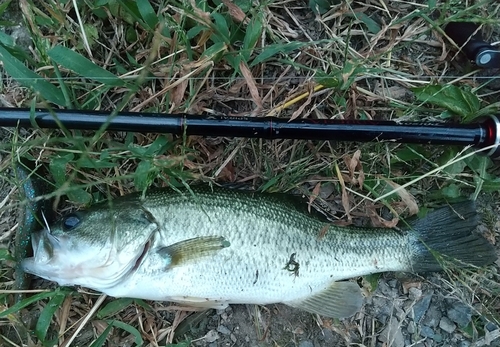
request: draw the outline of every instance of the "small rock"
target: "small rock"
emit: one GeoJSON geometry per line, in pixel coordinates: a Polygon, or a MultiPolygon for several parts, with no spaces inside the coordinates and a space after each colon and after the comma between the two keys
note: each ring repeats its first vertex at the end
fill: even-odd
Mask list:
{"type": "Polygon", "coordinates": [[[440,334],[439,333],[435,334],[433,339],[434,341],[434,342],[438,343],[442,342],[443,338],[444,337],[440,334]]]}
{"type": "Polygon", "coordinates": [[[432,295],[432,293],[428,294],[427,294],[420,299],[413,307],[413,317],[415,322],[420,322],[420,321],[425,314],[429,307],[431,301],[432,295]]]}
{"type": "Polygon", "coordinates": [[[412,321],[410,321],[407,326],[407,330],[409,334],[414,334],[416,331],[416,326],[414,322],[412,321]]]}
{"type": "Polygon", "coordinates": [[[231,333],[231,331],[226,327],[222,325],[220,325],[219,327],[218,325],[217,331],[222,334],[225,335],[230,335],[231,333]]]}
{"type": "Polygon", "coordinates": [[[439,326],[442,330],[450,334],[454,332],[456,328],[456,325],[447,317],[442,317],[440,321],[439,326]]]}
{"type": "Polygon", "coordinates": [[[393,316],[387,325],[381,333],[379,337],[379,340],[386,343],[387,345],[395,347],[404,347],[404,338],[400,328],[399,323],[393,316]]]}
{"type": "Polygon", "coordinates": [[[233,334],[231,334],[230,337],[232,342],[235,343],[237,342],[237,339],[235,335],[233,334]]]}
{"type": "Polygon", "coordinates": [[[441,312],[436,305],[431,305],[425,315],[424,319],[422,320],[422,324],[428,326],[432,328],[436,328],[438,325],[442,316],[441,312]]]}
{"type": "Polygon", "coordinates": [[[399,289],[398,288],[399,281],[397,279],[393,279],[389,281],[388,280],[388,284],[391,288],[395,289],[399,289]]]}
{"type": "Polygon", "coordinates": [[[410,300],[415,301],[419,300],[421,298],[422,294],[422,290],[418,288],[414,287],[410,287],[408,291],[409,297],[410,300]]]}
{"type": "Polygon", "coordinates": [[[472,344],[470,342],[466,340],[463,340],[458,343],[458,347],[468,347],[472,344]]]}
{"type": "Polygon", "coordinates": [[[448,309],[447,314],[448,318],[452,320],[454,322],[458,324],[461,328],[465,327],[469,324],[471,320],[472,314],[470,307],[460,302],[458,302],[454,304],[452,308],[448,309]]]}
{"type": "Polygon", "coordinates": [[[485,329],[491,332],[492,331],[500,329],[499,327],[492,322],[487,322],[485,326],[485,329]]]}
{"type": "Polygon", "coordinates": [[[219,339],[219,337],[218,333],[214,330],[210,330],[204,337],[204,340],[209,343],[211,343],[219,339]]]}
{"type": "Polygon", "coordinates": [[[397,297],[398,295],[398,290],[396,289],[391,288],[387,283],[387,282],[382,279],[378,281],[378,291],[379,289],[381,293],[388,298],[392,298],[393,299],[397,297]]]}
{"type": "Polygon", "coordinates": [[[300,341],[298,347],[314,347],[314,345],[311,341],[307,340],[302,340],[304,341],[300,341]]]}
{"type": "Polygon", "coordinates": [[[420,335],[423,337],[427,337],[433,339],[435,334],[433,330],[429,327],[424,325],[422,327],[421,325],[420,335]]]}

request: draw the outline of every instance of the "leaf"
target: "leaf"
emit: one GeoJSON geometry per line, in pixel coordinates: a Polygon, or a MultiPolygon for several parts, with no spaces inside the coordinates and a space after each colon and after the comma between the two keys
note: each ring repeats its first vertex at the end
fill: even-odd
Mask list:
{"type": "Polygon", "coordinates": [[[9,252],[8,250],[4,248],[0,248],[0,261],[11,261],[15,259],[9,252]]]}
{"type": "Polygon", "coordinates": [[[243,49],[241,53],[245,60],[248,61],[253,52],[253,50],[262,33],[263,28],[262,23],[260,17],[254,17],[250,22],[247,27],[244,38],[243,43],[243,49]]]}
{"type": "Polygon", "coordinates": [[[265,61],[279,53],[287,53],[305,46],[310,43],[304,42],[290,42],[283,44],[275,44],[269,45],[263,48],[262,52],[254,59],[250,66],[252,67],[265,61]]]}
{"type": "Polygon", "coordinates": [[[427,85],[429,86],[412,88],[412,90],[415,94],[418,100],[427,103],[442,107],[462,117],[462,121],[467,122],[471,121],[475,119],[480,108],[480,101],[478,97],[468,90],[464,90],[454,85],[427,85]]]}
{"type": "Polygon", "coordinates": [[[108,325],[104,331],[101,334],[90,346],[91,347],[99,347],[103,346],[106,342],[108,336],[111,331],[113,324],[108,324],[108,325]]]}
{"type": "Polygon", "coordinates": [[[0,15],[1,17],[11,2],[13,0],[8,0],[1,3],[0,4],[0,15]]]}
{"type": "Polygon", "coordinates": [[[230,33],[225,17],[220,14],[216,12],[211,13],[212,17],[213,17],[216,30],[216,35],[220,36],[225,43],[229,45],[230,43],[230,33]]]}
{"type": "MultiPolygon", "coordinates": [[[[443,171],[451,175],[456,175],[462,173],[467,164],[464,160],[460,160],[450,165],[446,165],[443,169],[443,171]]],[[[457,149],[451,148],[446,148],[442,155],[438,159],[437,161],[440,166],[444,165],[450,162],[455,159],[458,152],[457,149]]]]}
{"type": "Polygon", "coordinates": [[[22,309],[40,300],[51,297],[57,294],[58,293],[57,289],[56,291],[50,292],[46,292],[38,293],[23,300],[15,304],[9,308],[5,310],[0,312],[0,318],[2,318],[14,313],[18,312],[22,309]]]}
{"type": "Polygon", "coordinates": [[[201,57],[206,57],[212,60],[216,60],[220,58],[218,57],[221,56],[223,52],[227,51],[227,45],[223,42],[217,42],[204,51],[201,57]]]}
{"type": "Polygon", "coordinates": [[[400,185],[393,181],[389,179],[385,179],[386,182],[395,190],[397,189],[396,193],[398,194],[405,205],[407,206],[409,212],[409,216],[417,214],[419,210],[418,205],[413,195],[408,192],[405,188],[401,188],[401,185],[400,185]]]}
{"type": "Polygon", "coordinates": [[[363,276],[362,279],[362,286],[368,290],[368,292],[372,293],[376,290],[378,286],[378,282],[381,276],[381,273],[374,273],[376,274],[371,274],[363,276]]]}
{"type": "Polygon", "coordinates": [[[36,324],[35,331],[36,336],[42,341],[45,340],[48,329],[51,324],[52,318],[55,312],[62,304],[65,298],[66,298],[67,292],[56,291],[55,294],[50,300],[45,307],[41,313],[36,324]]]}
{"type": "Polygon", "coordinates": [[[83,77],[87,78],[91,80],[95,80],[103,84],[110,86],[125,86],[125,82],[110,72],[100,67],[81,55],[68,48],[61,46],[57,46],[48,51],[49,57],[59,64],[83,77]]]}
{"type": "Polygon", "coordinates": [[[341,0],[309,0],[308,4],[312,11],[316,14],[323,14],[327,12],[333,4],[334,5],[339,4],[341,0]]]}
{"type": "Polygon", "coordinates": [[[472,200],[476,200],[479,194],[483,189],[486,182],[489,182],[491,188],[491,183],[495,178],[488,174],[486,170],[494,165],[492,161],[489,157],[485,156],[481,156],[475,155],[476,156],[468,157],[465,161],[466,165],[472,170],[476,173],[473,178],[476,185],[475,191],[472,197],[472,200]]]}
{"type": "Polygon", "coordinates": [[[169,145],[168,141],[166,136],[160,135],[152,144],[148,146],[144,153],[144,156],[156,156],[162,154],[166,150],[169,145]]]}
{"type": "Polygon", "coordinates": [[[52,159],[49,164],[49,169],[58,187],[62,186],[66,181],[66,167],[69,161],[73,160],[74,156],[72,153],[66,155],[53,158],[52,159]]]}
{"type": "Polygon", "coordinates": [[[110,324],[112,324],[116,327],[126,331],[133,335],[135,338],[135,344],[138,346],[142,346],[143,342],[143,340],[141,336],[141,333],[135,328],[130,325],[120,321],[111,321],[110,324]]]}
{"type": "Polygon", "coordinates": [[[440,191],[442,196],[444,197],[451,198],[451,199],[460,197],[460,188],[455,184],[453,183],[448,186],[441,189],[440,191]]]}
{"type": "Polygon", "coordinates": [[[78,160],[78,166],[82,168],[102,169],[107,168],[112,168],[118,165],[108,160],[90,158],[86,156],[78,160]]]}
{"type": "Polygon", "coordinates": [[[356,18],[365,24],[369,32],[374,34],[378,34],[381,30],[381,28],[379,24],[364,13],[362,12],[355,12],[354,15],[356,18]]]}
{"type": "Polygon", "coordinates": [[[137,190],[142,191],[148,188],[150,181],[151,168],[152,168],[151,162],[148,160],[144,160],[140,162],[135,171],[134,178],[134,184],[137,190]]]}
{"type": "Polygon", "coordinates": [[[84,205],[89,205],[92,200],[92,195],[83,189],[78,188],[80,189],[69,190],[66,194],[71,201],[84,205]]]}
{"type": "Polygon", "coordinates": [[[97,316],[97,318],[102,319],[113,315],[119,312],[127,307],[133,303],[134,299],[130,298],[121,298],[112,301],[98,311],[97,316]]]}
{"type": "Polygon", "coordinates": [[[20,61],[10,54],[4,47],[0,45],[0,59],[6,72],[14,79],[22,85],[32,89],[33,91],[37,93],[43,98],[48,101],[58,105],[63,106],[66,104],[62,91],[39,75],[33,72],[29,69],[20,61]]]}
{"type": "Polygon", "coordinates": [[[149,28],[149,29],[154,30],[157,25],[159,22],[159,20],[154,10],[149,1],[150,0],[138,0],[136,1],[138,10],[143,20],[149,28]]]}

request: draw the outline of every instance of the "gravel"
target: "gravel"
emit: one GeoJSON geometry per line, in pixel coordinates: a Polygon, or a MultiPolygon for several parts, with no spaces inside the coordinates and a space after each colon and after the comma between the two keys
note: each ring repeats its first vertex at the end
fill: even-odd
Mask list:
{"type": "Polygon", "coordinates": [[[451,308],[449,308],[447,312],[447,316],[460,327],[462,328],[467,326],[471,321],[472,315],[472,311],[470,307],[460,302],[454,302],[454,303],[451,308]]]}

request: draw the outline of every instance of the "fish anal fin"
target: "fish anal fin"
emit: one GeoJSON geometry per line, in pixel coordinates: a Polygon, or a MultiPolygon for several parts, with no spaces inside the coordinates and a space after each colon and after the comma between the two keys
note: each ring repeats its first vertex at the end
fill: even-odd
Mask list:
{"type": "Polygon", "coordinates": [[[230,243],[224,237],[216,236],[207,236],[203,237],[198,237],[181,241],[171,245],[158,249],[157,252],[160,256],[166,259],[166,263],[168,267],[178,266],[192,260],[196,260],[203,257],[208,256],[222,249],[229,247],[230,243]]]}
{"type": "Polygon", "coordinates": [[[327,288],[320,292],[306,298],[289,302],[284,302],[284,304],[307,311],[312,313],[316,313],[323,316],[334,318],[346,318],[351,316],[360,310],[364,299],[359,287],[355,282],[334,282],[327,288]]]}
{"type": "Polygon", "coordinates": [[[203,309],[211,309],[209,308],[218,309],[225,309],[228,305],[227,301],[220,300],[216,300],[208,298],[203,298],[187,296],[183,296],[181,297],[169,297],[168,300],[179,304],[191,307],[203,309]]]}

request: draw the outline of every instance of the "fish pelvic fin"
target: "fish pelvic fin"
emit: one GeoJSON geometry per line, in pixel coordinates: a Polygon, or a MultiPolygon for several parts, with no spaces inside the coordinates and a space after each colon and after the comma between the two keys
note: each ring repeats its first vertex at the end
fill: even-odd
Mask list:
{"type": "Polygon", "coordinates": [[[327,288],[311,296],[302,299],[286,302],[284,304],[307,311],[311,313],[316,313],[320,315],[332,318],[346,318],[351,316],[359,311],[363,303],[364,299],[359,286],[355,283],[346,281],[347,282],[334,282],[327,288]]]}
{"type": "Polygon", "coordinates": [[[203,237],[198,237],[178,242],[169,246],[163,247],[157,250],[157,253],[166,260],[167,267],[170,267],[182,265],[189,261],[196,260],[203,257],[208,256],[220,250],[230,246],[230,242],[223,237],[217,236],[207,236],[203,237]]]}
{"type": "Polygon", "coordinates": [[[494,247],[485,238],[471,232],[478,226],[479,219],[474,202],[466,201],[441,208],[427,214],[427,216],[412,223],[410,232],[410,246],[413,250],[413,255],[411,261],[411,267],[408,271],[418,272],[439,271],[446,267],[484,266],[493,263],[497,257],[494,247]]]}

